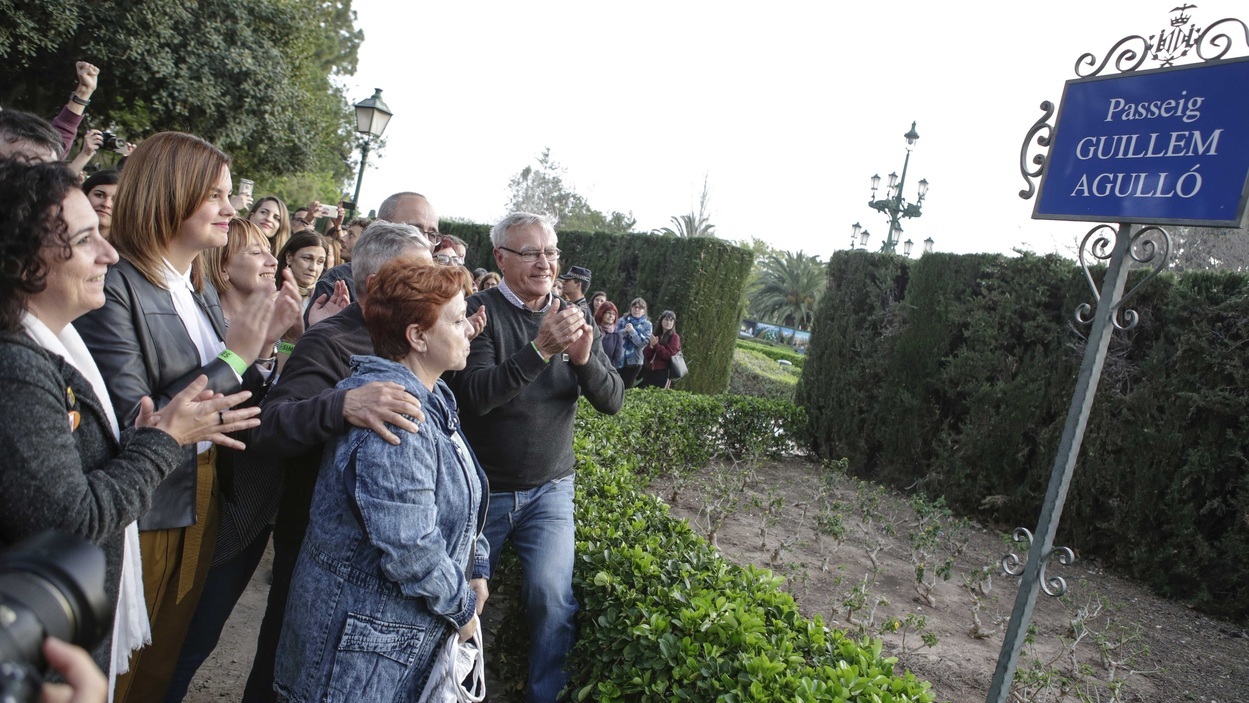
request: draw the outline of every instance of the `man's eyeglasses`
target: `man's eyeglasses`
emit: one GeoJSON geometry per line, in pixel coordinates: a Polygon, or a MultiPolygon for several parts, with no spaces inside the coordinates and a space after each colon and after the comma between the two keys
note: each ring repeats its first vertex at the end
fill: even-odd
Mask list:
{"type": "Polygon", "coordinates": [[[434,254],[433,258],[436,263],[443,265],[464,265],[464,257],[446,254],[434,254]]]}
{"type": "Polygon", "coordinates": [[[496,248],[498,248],[512,253],[520,257],[526,263],[536,263],[540,254],[549,262],[558,261],[561,252],[558,248],[554,248],[543,250],[528,250],[520,251],[506,247],[501,246],[496,248]]]}

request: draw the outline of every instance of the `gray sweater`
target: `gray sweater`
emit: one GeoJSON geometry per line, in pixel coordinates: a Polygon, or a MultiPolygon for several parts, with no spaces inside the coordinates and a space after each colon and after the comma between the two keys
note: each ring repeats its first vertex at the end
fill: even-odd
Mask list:
{"type": "Polygon", "coordinates": [[[531,343],[536,337],[545,313],[521,309],[508,301],[497,287],[476,294],[468,299],[468,315],[484,304],[487,308],[487,325],[473,341],[465,370],[455,374],[451,384],[460,406],[463,430],[488,477],[492,492],[526,490],[571,473],[574,469],[572,438],[578,397],[583,394],[598,411],[613,415],[623,404],[623,383],[603,351],[597,326],[590,361],[579,367],[556,355],[545,363],[531,343]]]}
{"type": "MultiPolygon", "coordinates": [[[[0,466],[0,547],[47,529],[76,534],[102,547],[106,558],[106,592],[114,604],[118,596],[125,526],[147,512],[155,488],[182,460],[182,449],[168,433],[150,428],[124,431],[119,445],[90,383],[64,359],[43,349],[24,334],[0,332],[0,444],[5,454],[0,466]],[[81,418],[76,429],[71,429],[71,411],[81,418]]],[[[111,632],[93,653],[96,663],[108,671],[111,632]]]]}

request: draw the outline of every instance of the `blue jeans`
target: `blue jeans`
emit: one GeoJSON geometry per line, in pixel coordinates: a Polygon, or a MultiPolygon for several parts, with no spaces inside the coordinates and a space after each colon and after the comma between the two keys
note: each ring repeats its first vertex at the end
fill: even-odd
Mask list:
{"type": "Polygon", "coordinates": [[[512,492],[492,492],[484,532],[490,546],[490,566],[492,575],[497,567],[498,555],[505,539],[510,540],[518,556],[522,570],[521,596],[530,633],[529,676],[526,697],[528,703],[553,703],[566,684],[565,659],[575,640],[575,617],[578,607],[571,590],[575,547],[573,500],[576,475],[570,475],[528,490],[512,492]]]}

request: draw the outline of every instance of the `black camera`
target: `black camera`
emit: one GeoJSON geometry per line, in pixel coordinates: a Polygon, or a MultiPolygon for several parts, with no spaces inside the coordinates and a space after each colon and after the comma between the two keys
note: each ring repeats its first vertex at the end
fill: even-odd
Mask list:
{"type": "Polygon", "coordinates": [[[66,533],[45,532],[19,542],[0,555],[0,701],[39,701],[43,675],[47,673],[47,664],[43,652],[43,643],[49,635],[92,650],[112,628],[113,607],[105,591],[106,565],[104,554],[98,547],[83,539],[66,533]]]}
{"type": "Polygon", "coordinates": [[[109,151],[113,151],[120,154],[124,154],[127,146],[127,142],[113,133],[106,131],[101,134],[103,140],[100,149],[109,151]]]}

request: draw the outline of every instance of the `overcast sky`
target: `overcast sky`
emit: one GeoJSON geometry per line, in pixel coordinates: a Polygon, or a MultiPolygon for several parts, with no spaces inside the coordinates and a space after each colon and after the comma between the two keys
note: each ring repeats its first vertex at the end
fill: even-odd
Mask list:
{"type": "MultiPolygon", "coordinates": [[[[904,221],[906,239],[933,238],[939,252],[1009,252],[1014,248],[1066,254],[1088,224],[1031,220],[1033,202],[1020,199],[1019,151],[1043,100],[1058,101],[1081,53],[1104,57],[1120,38],[1168,29],[1175,0],[1055,0],[1044,4],[981,0],[955,3],[903,0],[857,3],[808,2],[748,3],[670,0],[621,3],[548,1],[397,4],[389,0],[354,0],[359,26],[365,33],[357,74],[347,81],[349,101],[360,101],[378,87],[395,115],[387,130],[385,152],[371,156],[360,199],[365,212],[393,192],[412,189],[428,195],[441,214],[490,224],[505,214],[509,179],[547,148],[566,169],[565,180],[598,210],[633,211],[639,232],[659,227],[695,207],[705,175],[710,185],[710,215],[720,237],[732,240],[762,239],[775,247],[822,256],[847,247],[855,221],[872,232],[875,249],[888,229],[886,217],[868,207],[871,175],[902,171],[906,133],[914,120],[920,137],[912,153],[904,196],[912,200],[920,177],[931,183],[922,218],[904,221]]],[[[1191,22],[1203,27],[1225,17],[1249,18],[1245,0],[1196,0],[1191,22]]],[[[1249,54],[1241,37],[1232,56],[1249,54]]]]}

